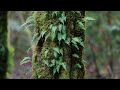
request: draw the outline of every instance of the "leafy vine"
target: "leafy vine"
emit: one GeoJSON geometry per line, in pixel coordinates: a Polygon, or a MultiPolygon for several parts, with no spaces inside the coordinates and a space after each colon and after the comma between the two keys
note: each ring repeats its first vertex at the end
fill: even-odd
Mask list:
{"type": "MultiPolygon", "coordinates": [[[[48,38],[57,44],[56,45],[56,46],[52,48],[54,57],[54,59],[50,60],[47,59],[48,52],[49,54],[50,52],[49,48],[48,50],[47,48],[44,53],[45,55],[44,62],[43,60],[44,65],[45,65],[50,68],[52,69],[53,75],[60,72],[61,67],[62,68],[66,70],[66,64],[63,59],[64,55],[64,51],[62,47],[63,47],[63,43],[69,46],[71,46],[71,45],[77,49],[77,50],[81,50],[79,48],[79,46],[84,47],[84,42],[82,38],[77,36],[76,38],[74,35],[72,35],[68,37],[67,33],[65,32],[67,31],[66,28],[67,15],[71,15],[71,19],[73,22],[72,28],[77,27],[81,30],[86,30],[86,27],[84,23],[85,22],[89,20],[94,20],[94,19],[90,17],[86,17],[82,18],[80,17],[81,15],[80,11],[46,11],[47,13],[47,19],[49,20],[48,22],[48,26],[45,30],[41,30],[39,35],[39,33],[34,34],[33,39],[33,40],[35,43],[36,46],[40,40],[40,39],[44,37],[45,39],[44,38],[44,43],[46,42],[48,38]],[[74,24],[75,22],[75,26],[74,24]],[[79,18],[76,18],[77,17],[79,18]]],[[[22,27],[30,22],[33,22],[31,21],[35,19],[33,18],[35,17],[31,16],[27,19],[27,22],[26,23],[22,25],[22,27]]],[[[23,64],[30,61],[30,58],[29,57],[25,57],[21,62],[21,64],[23,64]]],[[[72,57],[79,59],[81,56],[76,53],[74,53],[73,52],[72,57]]],[[[79,68],[81,68],[81,64],[79,63],[78,63],[75,65],[79,68]]],[[[33,23],[29,25],[26,26],[28,27],[35,24],[33,24],[33,23]]]]}

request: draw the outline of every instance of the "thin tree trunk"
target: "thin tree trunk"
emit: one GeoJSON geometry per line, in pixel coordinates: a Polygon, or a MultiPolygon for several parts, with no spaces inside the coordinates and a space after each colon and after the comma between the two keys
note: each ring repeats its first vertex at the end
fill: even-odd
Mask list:
{"type": "Polygon", "coordinates": [[[8,49],[7,44],[8,46],[7,39],[8,32],[7,29],[7,11],[0,11],[0,79],[5,79],[6,78],[6,74],[8,65],[7,66],[8,56],[8,49]]]}

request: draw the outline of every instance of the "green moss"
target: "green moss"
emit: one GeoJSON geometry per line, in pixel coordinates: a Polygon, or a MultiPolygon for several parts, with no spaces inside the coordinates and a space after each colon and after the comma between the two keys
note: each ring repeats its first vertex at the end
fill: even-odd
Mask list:
{"type": "MultiPolygon", "coordinates": [[[[42,41],[39,41],[38,45],[35,47],[33,57],[32,64],[33,62],[33,77],[37,79],[53,79],[54,77],[51,72],[51,69],[43,63],[44,60],[48,60],[49,62],[53,59],[55,58],[53,52],[53,48],[57,46],[59,44],[56,44],[57,42],[51,40],[50,36],[44,44],[43,40],[44,42],[44,38],[42,38],[42,41]],[[48,49],[49,51],[47,57],[45,57],[45,50],[48,49]]],[[[58,78],[61,79],[71,79],[69,78],[75,79],[79,79],[84,77],[84,65],[82,65],[82,55],[83,47],[79,46],[79,48],[80,50],[75,49],[72,45],[72,44],[69,46],[64,43],[63,43],[62,47],[64,52],[63,60],[66,64],[67,71],[62,68],[58,74],[58,78]],[[72,57],[72,53],[73,54],[76,53],[81,56],[79,60],[72,57]],[[83,66],[82,67],[81,69],[76,68],[76,64],[79,63],[83,66]]],[[[84,31],[79,29],[76,24],[77,20],[82,18],[81,16],[77,14],[77,15],[70,12],[66,12],[67,19],[66,26],[67,37],[71,38],[74,37],[81,37],[83,40],[84,42],[84,31]]],[[[41,31],[43,31],[47,30],[50,23],[54,24],[54,25],[58,24],[58,21],[52,18],[48,18],[47,15],[48,12],[44,11],[38,11],[34,12],[34,14],[36,27],[35,29],[35,33],[39,33],[40,36],[41,31]]]]}
{"type": "Polygon", "coordinates": [[[7,77],[9,77],[13,69],[14,65],[13,56],[14,58],[14,48],[13,47],[8,45],[8,64],[7,73],[7,77]]]}
{"type": "MultiPolygon", "coordinates": [[[[44,65],[43,61],[46,60],[50,60],[54,57],[52,57],[53,55],[51,46],[54,46],[54,43],[49,40],[47,40],[45,44],[44,43],[43,47],[41,47],[43,43],[42,42],[38,43],[39,44],[35,47],[34,52],[32,63],[33,65],[33,77],[37,79],[49,79],[53,78],[53,76],[50,71],[50,67],[49,69],[46,65],[44,65]],[[49,49],[49,55],[48,53],[47,58],[45,58],[45,54],[44,54],[46,49],[49,49]]],[[[42,32],[40,31],[47,30],[48,26],[46,18],[46,14],[48,14],[44,11],[39,11],[38,13],[38,11],[34,13],[35,21],[36,25],[36,29],[35,32],[40,34],[42,32]]]]}

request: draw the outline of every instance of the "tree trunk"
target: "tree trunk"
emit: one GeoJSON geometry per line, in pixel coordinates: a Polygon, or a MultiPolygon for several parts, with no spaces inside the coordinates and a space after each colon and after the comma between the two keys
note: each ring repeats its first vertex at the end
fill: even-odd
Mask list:
{"type": "Polygon", "coordinates": [[[9,34],[10,34],[7,27],[8,25],[7,19],[8,20],[7,16],[8,18],[7,13],[9,12],[5,11],[0,11],[0,79],[4,79],[8,78],[8,77],[12,70],[13,64],[13,48],[10,46],[9,37],[10,39],[9,34]]]}
{"type": "MultiPolygon", "coordinates": [[[[74,47],[72,43],[70,43],[70,45],[65,44],[67,43],[62,42],[60,45],[60,46],[63,50],[63,62],[64,60],[66,67],[66,71],[64,68],[60,68],[60,69],[59,73],[53,74],[52,69],[47,66],[42,62],[47,58],[48,62],[50,62],[50,60],[55,58],[54,55],[53,48],[57,46],[58,46],[58,41],[52,41],[50,37],[44,42],[45,41],[45,37],[43,35],[43,38],[39,40],[39,41],[34,49],[32,62],[33,72],[33,78],[38,79],[83,79],[85,74],[84,66],[82,60],[82,56],[83,46],[79,45],[78,46],[79,50],[74,47]],[[45,52],[47,48],[49,51],[46,58],[45,56],[45,52]],[[79,54],[79,59],[72,56],[76,53],[78,56],[79,54]],[[79,68],[75,66],[79,63],[81,67],[79,68]]],[[[85,37],[85,33],[83,29],[79,28],[77,24],[77,20],[80,19],[80,21],[83,17],[84,19],[85,13],[84,11],[79,11],[79,14],[73,14],[72,11],[65,11],[66,21],[65,23],[66,29],[67,38],[70,38],[71,41],[72,37],[80,37],[84,43],[85,37]]],[[[38,33],[38,38],[41,33],[42,30],[47,30],[49,26],[49,23],[56,24],[59,22],[57,20],[53,18],[49,18],[48,13],[50,12],[44,11],[36,11],[38,12],[34,12],[35,22],[35,33],[38,33]]]]}
{"type": "Polygon", "coordinates": [[[8,54],[7,39],[7,32],[8,34],[7,27],[7,11],[0,11],[0,79],[5,79],[6,78],[7,66],[8,68],[7,64],[8,54]]]}

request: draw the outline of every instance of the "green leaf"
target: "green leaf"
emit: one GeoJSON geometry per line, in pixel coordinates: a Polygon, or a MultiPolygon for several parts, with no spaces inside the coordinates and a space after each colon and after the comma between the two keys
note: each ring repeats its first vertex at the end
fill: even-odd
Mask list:
{"type": "Polygon", "coordinates": [[[51,62],[54,66],[55,64],[55,60],[54,58],[51,62]]]}
{"type": "Polygon", "coordinates": [[[67,70],[66,67],[65,63],[63,63],[61,64],[64,69],[67,70]]]}
{"type": "Polygon", "coordinates": [[[31,16],[27,18],[26,22],[19,27],[19,29],[23,30],[25,30],[20,28],[22,28],[28,24],[29,23],[33,22],[34,20],[34,16],[31,16]]]}
{"type": "Polygon", "coordinates": [[[83,47],[85,47],[83,42],[81,40],[79,44],[83,47]]]}
{"type": "Polygon", "coordinates": [[[77,67],[80,68],[81,68],[81,65],[80,64],[76,64],[77,67]]]}
{"type": "Polygon", "coordinates": [[[58,12],[59,11],[53,11],[52,16],[52,17],[57,16],[58,12]]]}
{"type": "Polygon", "coordinates": [[[75,54],[71,55],[76,58],[80,58],[79,55],[75,54]]]}
{"type": "Polygon", "coordinates": [[[49,27],[50,31],[51,30],[53,25],[51,24],[49,27]]]}
{"type": "Polygon", "coordinates": [[[62,19],[60,16],[59,20],[64,26],[64,22],[63,17],[62,19]]]}
{"type": "Polygon", "coordinates": [[[84,60],[81,61],[84,63],[86,63],[86,61],[84,60]]]}
{"type": "Polygon", "coordinates": [[[27,25],[24,30],[29,30],[30,27],[34,27],[36,25],[34,24],[29,24],[31,25],[27,25]]]}
{"type": "Polygon", "coordinates": [[[72,44],[78,49],[79,51],[79,46],[78,48],[77,44],[72,44]]]}
{"type": "Polygon", "coordinates": [[[59,43],[62,39],[62,37],[61,33],[58,33],[58,37],[59,43]]]}
{"type": "Polygon", "coordinates": [[[75,41],[73,38],[71,42],[75,45],[77,45],[76,41],[75,41]]]}
{"type": "Polygon", "coordinates": [[[49,65],[48,60],[43,60],[44,65],[50,66],[49,65]]]}
{"type": "Polygon", "coordinates": [[[24,58],[20,63],[20,65],[24,64],[28,62],[31,62],[31,58],[29,57],[24,57],[24,58]]]}
{"type": "Polygon", "coordinates": [[[66,44],[70,45],[70,38],[67,38],[65,41],[66,44]]]}
{"type": "Polygon", "coordinates": [[[32,41],[34,41],[36,37],[37,37],[39,33],[35,33],[37,34],[34,34],[32,41]]]}
{"type": "Polygon", "coordinates": [[[64,11],[62,14],[62,18],[66,23],[66,17],[64,11]]]}
{"type": "Polygon", "coordinates": [[[45,35],[45,41],[43,42],[47,42],[46,41],[50,35],[50,33],[48,33],[46,37],[45,35]]]}
{"type": "Polygon", "coordinates": [[[34,46],[33,44],[27,51],[28,54],[29,52],[34,46]]]}
{"type": "Polygon", "coordinates": [[[47,48],[45,51],[45,58],[46,58],[49,51],[47,48]]]}
{"type": "Polygon", "coordinates": [[[78,42],[79,42],[79,37],[75,37],[74,36],[73,41],[78,42]]]}
{"type": "Polygon", "coordinates": [[[26,21],[27,23],[34,20],[34,16],[29,16],[26,21]]]}
{"type": "Polygon", "coordinates": [[[63,25],[62,32],[64,34],[66,34],[66,27],[67,26],[63,25]]]}
{"type": "Polygon", "coordinates": [[[52,30],[51,33],[52,40],[54,40],[56,36],[56,34],[57,26],[53,26],[51,30],[52,30]]]}
{"type": "Polygon", "coordinates": [[[62,37],[63,40],[67,39],[66,38],[66,34],[63,34],[62,37]]]}
{"type": "Polygon", "coordinates": [[[54,56],[57,58],[58,57],[58,53],[56,52],[54,52],[54,56]]]}
{"type": "Polygon", "coordinates": [[[47,31],[41,31],[41,36],[43,37],[47,31]]]}
{"type": "Polygon", "coordinates": [[[53,68],[53,75],[57,72],[56,68],[53,68]]]}
{"type": "Polygon", "coordinates": [[[90,17],[85,17],[84,20],[86,21],[90,21],[93,20],[91,21],[96,20],[94,18],[90,17]]]}
{"type": "Polygon", "coordinates": [[[79,21],[78,23],[80,28],[84,30],[86,30],[85,25],[81,22],[79,21]]]}
{"type": "Polygon", "coordinates": [[[53,50],[60,54],[60,50],[57,46],[56,48],[53,48],[53,50]]]}
{"type": "Polygon", "coordinates": [[[63,25],[62,27],[62,23],[61,25],[60,23],[58,27],[60,32],[61,32],[63,25]]]}
{"type": "Polygon", "coordinates": [[[57,28],[57,26],[53,26],[52,29],[53,33],[54,31],[54,34],[57,28]]]}
{"type": "Polygon", "coordinates": [[[63,56],[63,49],[61,47],[60,52],[63,56]]]}
{"type": "Polygon", "coordinates": [[[79,14],[80,14],[80,11],[74,11],[79,14]]]}
{"type": "Polygon", "coordinates": [[[84,43],[83,43],[81,38],[79,37],[75,37],[72,39],[72,43],[75,44],[76,44],[76,42],[80,44],[80,45],[84,47],[84,43]]]}
{"type": "Polygon", "coordinates": [[[37,39],[33,41],[35,41],[35,44],[36,46],[41,38],[41,34],[40,36],[36,38],[37,39]]]}
{"type": "Polygon", "coordinates": [[[58,64],[56,68],[58,73],[59,73],[60,69],[60,64],[59,66],[58,64]]]}

